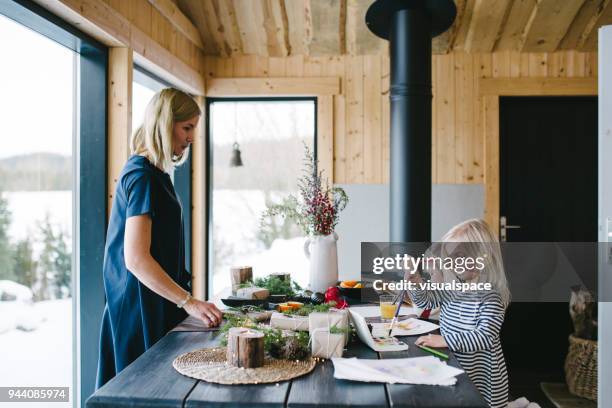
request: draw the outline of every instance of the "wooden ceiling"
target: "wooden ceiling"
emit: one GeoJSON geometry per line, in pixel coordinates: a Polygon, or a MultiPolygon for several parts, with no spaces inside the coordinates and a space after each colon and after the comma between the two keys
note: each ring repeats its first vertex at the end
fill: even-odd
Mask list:
{"type": "MultiPolygon", "coordinates": [[[[364,16],[372,0],[148,0],[157,8],[171,14],[176,25],[185,32],[200,33],[196,41],[206,55],[227,57],[237,55],[256,55],[281,57],[291,55],[364,55],[388,53],[387,42],[371,34],[364,23],[364,16]]],[[[454,50],[470,52],[516,51],[523,52],[550,52],[569,49],[584,51],[595,51],[597,44],[597,30],[601,25],[612,24],[612,0],[455,0],[458,10],[456,22],[447,32],[434,39],[432,44],[434,53],[446,53],[454,50]]]]}

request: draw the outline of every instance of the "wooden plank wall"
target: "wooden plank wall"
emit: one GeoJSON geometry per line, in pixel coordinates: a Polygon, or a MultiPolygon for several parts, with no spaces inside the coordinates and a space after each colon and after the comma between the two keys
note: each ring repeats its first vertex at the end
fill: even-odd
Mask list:
{"type": "MultiPolygon", "coordinates": [[[[295,77],[302,78],[326,76],[337,76],[341,78],[341,95],[334,96],[334,183],[389,183],[389,59],[385,56],[341,56],[313,57],[303,56],[281,57],[242,56],[230,58],[205,57],[205,72],[208,77],[295,77]]],[[[433,147],[432,168],[433,182],[439,184],[471,184],[484,182],[484,138],[483,119],[477,86],[479,78],[526,77],[593,77],[597,75],[597,54],[572,51],[549,53],[522,53],[506,51],[486,54],[457,52],[434,56],[432,61],[433,107],[433,147]]]]}

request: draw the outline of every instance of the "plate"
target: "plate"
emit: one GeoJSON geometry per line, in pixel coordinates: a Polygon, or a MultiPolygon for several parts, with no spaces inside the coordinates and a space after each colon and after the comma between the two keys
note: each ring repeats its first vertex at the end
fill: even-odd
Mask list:
{"type": "Polygon", "coordinates": [[[263,309],[267,309],[270,302],[266,299],[247,299],[234,297],[230,297],[225,299],[221,299],[224,305],[231,307],[238,307],[250,305],[255,306],[261,307],[263,309]]]}

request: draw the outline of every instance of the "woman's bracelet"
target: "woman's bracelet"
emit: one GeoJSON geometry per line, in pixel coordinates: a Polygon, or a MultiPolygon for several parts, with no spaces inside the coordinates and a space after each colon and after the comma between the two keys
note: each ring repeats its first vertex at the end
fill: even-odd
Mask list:
{"type": "Polygon", "coordinates": [[[187,295],[184,300],[183,300],[178,304],[177,305],[178,308],[182,308],[192,299],[192,295],[189,293],[187,293],[187,295]]]}

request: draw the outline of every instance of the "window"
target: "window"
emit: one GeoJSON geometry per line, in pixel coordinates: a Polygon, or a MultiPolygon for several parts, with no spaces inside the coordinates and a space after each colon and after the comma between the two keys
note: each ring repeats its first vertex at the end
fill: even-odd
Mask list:
{"type": "Polygon", "coordinates": [[[298,192],[297,182],[302,172],[305,145],[314,152],[316,133],[316,98],[285,98],[281,99],[209,99],[208,111],[210,143],[209,152],[209,162],[212,170],[209,175],[209,268],[208,290],[210,297],[229,294],[230,286],[229,267],[239,265],[253,266],[254,277],[276,272],[289,272],[299,284],[306,285],[308,281],[308,264],[303,252],[304,237],[302,231],[290,220],[274,219],[267,228],[260,228],[261,216],[268,204],[278,203],[289,194],[298,192]],[[230,166],[235,144],[239,148],[243,165],[239,167],[230,166]]]}
{"type": "Polygon", "coordinates": [[[73,225],[73,146],[75,106],[74,67],[76,53],[5,17],[0,15],[0,52],[4,57],[0,69],[0,88],[4,91],[0,103],[0,288],[0,360],[5,369],[0,371],[0,383],[4,386],[69,386],[73,383],[72,302],[73,287],[72,283],[73,225]]]}
{"type": "Polygon", "coordinates": [[[32,3],[0,2],[0,52],[4,56],[0,68],[0,85],[3,95],[0,101],[0,359],[3,368],[0,372],[0,386],[40,386],[69,387],[70,402],[53,404],[67,407],[76,406],[93,391],[96,370],[99,321],[104,303],[104,295],[100,277],[104,243],[106,207],[105,153],[106,115],[106,49],[32,3]]]}

